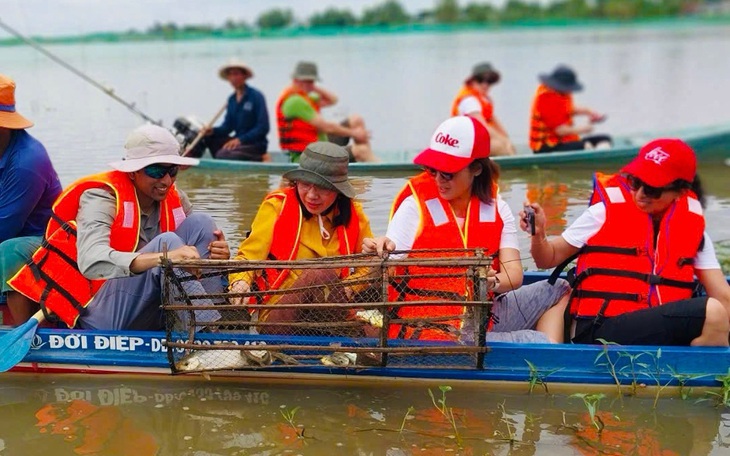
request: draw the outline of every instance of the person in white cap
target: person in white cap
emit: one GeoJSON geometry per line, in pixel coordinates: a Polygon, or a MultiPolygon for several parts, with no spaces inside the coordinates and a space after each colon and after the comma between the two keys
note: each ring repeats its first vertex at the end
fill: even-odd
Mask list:
{"type": "MultiPolygon", "coordinates": [[[[483,248],[485,252],[496,256],[487,278],[487,287],[494,298],[493,315],[486,341],[541,342],[563,342],[563,314],[571,290],[564,279],[553,287],[544,281],[522,287],[523,275],[514,216],[509,207],[499,194],[497,184],[499,169],[490,159],[490,139],[487,130],[481,122],[470,116],[457,116],[444,121],[433,134],[430,146],[415,157],[413,162],[424,167],[424,172],[409,180],[395,200],[386,236],[363,241],[363,252],[381,254],[385,251],[428,249],[454,249],[453,253],[439,252],[440,256],[464,256],[462,249],[483,248]]],[[[390,338],[457,339],[464,343],[474,344],[475,324],[473,314],[462,315],[464,307],[424,306],[401,307],[398,311],[399,318],[416,318],[454,316],[453,320],[424,327],[391,325],[390,338]]],[[[406,300],[424,300],[424,289],[433,292],[433,299],[446,293],[459,296],[471,293],[467,284],[454,280],[418,278],[419,274],[433,273],[433,268],[409,267],[408,272],[413,275],[405,288],[395,290],[406,300]]]]}
{"type": "MultiPolygon", "coordinates": [[[[204,141],[214,158],[253,161],[262,161],[267,151],[268,143],[267,136],[270,129],[268,112],[264,95],[257,89],[247,84],[247,80],[253,77],[253,71],[246,63],[238,59],[233,58],[220,68],[218,73],[221,79],[228,81],[235,91],[228,99],[226,113],[222,124],[206,132],[206,137],[204,141]]],[[[198,156],[202,153],[202,149],[195,148],[192,154],[198,156]]]]}
{"type": "MultiPolygon", "coordinates": [[[[82,178],[66,188],[54,205],[53,215],[46,231],[46,242],[33,256],[33,261],[22,269],[9,283],[14,289],[40,304],[70,327],[103,330],[158,330],[163,328],[163,316],[160,309],[162,277],[159,260],[166,245],[167,257],[173,261],[200,258],[229,259],[230,252],[224,236],[209,215],[192,211],[192,206],[186,195],[174,185],[180,166],[191,166],[199,163],[197,159],[179,156],[180,144],[168,130],[154,125],[145,125],[132,131],[125,144],[126,156],[122,160],[111,163],[113,170],[82,178]]],[[[187,291],[197,293],[222,291],[222,284],[219,278],[185,281],[187,291]]],[[[197,311],[196,321],[214,321],[220,317],[217,311],[197,311]]]]}
{"type": "Polygon", "coordinates": [[[15,324],[22,323],[38,310],[35,303],[10,288],[7,282],[26,262],[41,243],[44,230],[51,216],[51,210],[53,203],[62,190],[60,181],[44,146],[24,130],[33,126],[32,122],[17,112],[15,104],[15,82],[7,76],[0,74],[0,293],[6,293],[8,307],[15,324]]]}

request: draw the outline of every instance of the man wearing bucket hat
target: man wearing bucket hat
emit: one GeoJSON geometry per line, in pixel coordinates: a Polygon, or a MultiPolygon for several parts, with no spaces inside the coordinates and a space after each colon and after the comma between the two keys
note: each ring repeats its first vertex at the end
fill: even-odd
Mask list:
{"type": "MultiPolygon", "coordinates": [[[[268,112],[264,95],[258,90],[247,84],[247,80],[253,77],[253,72],[246,62],[233,58],[220,68],[218,74],[221,79],[228,81],[235,91],[228,99],[225,118],[222,124],[206,132],[205,145],[210,151],[214,158],[253,161],[262,161],[267,151],[268,144],[267,135],[270,129],[268,112]]],[[[193,154],[199,157],[202,153],[204,148],[195,148],[193,154]]]]}
{"type": "MultiPolygon", "coordinates": [[[[693,150],[680,139],[662,138],[650,142],[641,148],[636,158],[615,175],[596,174],[591,206],[557,238],[547,240],[544,213],[539,204],[531,204],[535,211],[535,230],[531,240],[531,250],[537,266],[545,269],[557,266],[556,275],[577,256],[570,306],[572,320],[571,337],[575,343],[599,343],[602,339],[624,345],[684,345],[727,346],[730,329],[730,289],[715,255],[712,242],[705,230],[701,188],[696,173],[696,158],[693,150]],[[695,276],[705,288],[707,296],[693,298],[695,276]]],[[[527,229],[521,212],[521,227],[527,229]]]]}
{"type": "Polygon", "coordinates": [[[451,116],[466,115],[476,118],[484,124],[489,132],[491,149],[490,154],[494,156],[515,154],[515,149],[505,129],[494,113],[493,103],[489,95],[489,89],[500,81],[500,74],[488,61],[475,65],[470,76],[464,82],[462,87],[452,102],[451,116]]]}
{"type": "MultiPolygon", "coordinates": [[[[283,177],[292,183],[289,187],[272,192],[264,200],[253,222],[250,235],[240,244],[235,260],[301,260],[357,253],[365,237],[372,237],[369,221],[359,202],[355,201],[356,192],[348,178],[348,153],[343,147],[327,142],[316,142],[307,146],[303,152],[297,169],[285,173],[283,177]]],[[[348,267],[344,270],[304,270],[274,269],[265,271],[234,273],[229,276],[230,291],[239,293],[251,290],[270,291],[318,285],[329,285],[330,302],[347,302],[358,288],[346,286],[346,280],[361,277],[369,272],[362,268],[356,269],[352,275],[348,267]]],[[[276,309],[276,304],[311,302],[322,298],[314,295],[317,289],[308,292],[269,295],[262,298],[263,303],[272,305],[272,310],[258,312],[258,320],[262,322],[293,322],[302,320],[301,309],[276,309]]],[[[259,328],[259,332],[296,334],[297,328],[284,326],[264,326],[259,328]]],[[[308,315],[316,320],[341,321],[345,314],[332,315],[308,315]]],[[[233,298],[234,303],[240,304],[243,298],[233,298]]]]}
{"type": "MultiPolygon", "coordinates": [[[[187,196],[174,185],[180,166],[191,166],[199,163],[197,159],[179,156],[180,144],[168,130],[154,125],[146,125],[131,131],[125,144],[126,154],[122,160],[110,163],[113,170],[81,178],[65,189],[53,206],[54,215],[47,226],[44,245],[33,255],[32,261],[10,280],[10,285],[19,292],[39,303],[70,327],[103,330],[160,330],[163,322],[160,304],[162,277],[159,262],[164,248],[170,260],[205,258],[229,259],[230,254],[225,238],[209,215],[193,211],[187,196]]],[[[185,287],[190,292],[221,291],[220,278],[185,281],[185,287]]],[[[215,320],[220,316],[214,311],[196,311],[198,322],[215,320]]]]}
{"type": "Polygon", "coordinates": [[[7,76],[0,74],[0,288],[0,292],[6,294],[8,307],[16,324],[27,320],[37,309],[37,305],[8,286],[7,282],[23,265],[40,245],[43,232],[50,218],[52,205],[62,189],[59,179],[46,150],[41,143],[24,130],[34,125],[16,110],[15,89],[15,82],[7,76]]]}
{"type": "MultiPolygon", "coordinates": [[[[439,256],[464,256],[464,249],[481,249],[496,256],[487,278],[488,291],[496,297],[493,308],[495,319],[487,334],[487,341],[524,342],[562,342],[562,320],[570,289],[564,280],[554,287],[543,281],[521,287],[523,275],[514,217],[509,207],[499,194],[497,183],[499,169],[490,159],[489,133],[480,121],[468,116],[457,116],[444,121],[432,135],[430,146],[415,157],[413,162],[424,167],[424,172],[408,181],[395,200],[386,236],[363,241],[363,252],[381,254],[385,251],[448,249],[452,252],[438,252],[439,256]]],[[[462,281],[439,278],[420,278],[434,273],[434,267],[421,268],[409,265],[407,273],[413,275],[407,282],[408,287],[393,286],[392,292],[409,301],[423,301],[424,305],[403,307],[398,310],[398,318],[441,318],[454,316],[453,320],[428,328],[405,325],[391,325],[390,338],[417,338],[433,340],[455,339],[467,344],[475,343],[474,336],[477,323],[473,312],[465,311],[463,306],[427,306],[428,299],[443,299],[447,295],[471,296],[474,288],[462,281]]],[[[408,257],[434,255],[412,251],[408,257]]],[[[448,273],[462,273],[449,268],[448,273]]]]}
{"type": "Polygon", "coordinates": [[[536,153],[575,150],[600,147],[611,147],[611,136],[603,135],[595,135],[581,138],[581,135],[587,134],[593,131],[593,124],[605,121],[605,115],[600,114],[590,108],[577,106],[573,102],[572,93],[583,90],[583,86],[577,79],[575,72],[570,68],[564,65],[558,65],[551,74],[541,74],[539,78],[541,83],[538,87],[532,104],[530,130],[530,148],[536,153]],[[585,125],[574,125],[574,116],[587,116],[589,124],[585,125]]]}
{"type": "Polygon", "coordinates": [[[297,162],[302,152],[308,144],[318,141],[329,141],[346,147],[351,155],[351,161],[368,162],[379,161],[373,153],[364,121],[358,114],[352,114],[340,123],[325,120],[320,113],[321,109],[336,104],[338,100],[336,95],[317,84],[319,80],[317,65],[313,62],[301,61],[296,64],[292,77],[292,84],[281,92],[276,104],[277,125],[281,149],[290,155],[291,161],[297,162]],[[351,137],[354,143],[348,146],[351,137]]]}

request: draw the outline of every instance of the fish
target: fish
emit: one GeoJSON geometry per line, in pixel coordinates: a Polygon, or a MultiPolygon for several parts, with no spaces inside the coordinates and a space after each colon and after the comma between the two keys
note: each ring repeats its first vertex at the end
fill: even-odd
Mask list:
{"type": "Polygon", "coordinates": [[[322,364],[326,366],[337,367],[344,367],[356,364],[357,357],[357,353],[341,352],[334,352],[330,354],[323,356],[320,360],[322,364]]]}
{"type": "Polygon", "coordinates": [[[360,310],[355,313],[356,318],[369,324],[374,327],[379,328],[383,328],[383,315],[380,311],[375,309],[369,310],[360,310]]]}
{"type": "Polygon", "coordinates": [[[280,352],[265,350],[247,350],[241,349],[221,350],[199,349],[189,354],[176,363],[175,367],[178,371],[187,372],[213,370],[222,370],[239,369],[247,367],[261,367],[270,365],[278,361],[284,364],[292,365],[299,364],[299,361],[292,357],[280,352]]]}
{"type": "Polygon", "coordinates": [[[237,369],[250,366],[249,358],[244,354],[245,350],[238,350],[234,349],[228,350],[210,350],[203,349],[196,350],[188,354],[175,364],[176,370],[183,372],[189,372],[211,370],[237,369]]]}

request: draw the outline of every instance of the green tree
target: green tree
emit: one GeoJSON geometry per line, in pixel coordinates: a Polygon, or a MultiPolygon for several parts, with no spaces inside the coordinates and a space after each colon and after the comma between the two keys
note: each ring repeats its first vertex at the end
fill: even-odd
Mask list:
{"type": "Polygon", "coordinates": [[[361,23],[364,25],[395,25],[408,23],[410,20],[409,16],[401,5],[397,0],[388,0],[383,3],[365,10],[361,19],[361,23]]]}
{"type": "Polygon", "coordinates": [[[547,16],[551,17],[574,18],[586,18],[592,16],[594,12],[586,0],[560,0],[546,6],[545,12],[547,16]]]}
{"type": "Polygon", "coordinates": [[[525,19],[536,19],[542,17],[542,10],[540,4],[536,2],[530,2],[519,0],[509,0],[504,7],[501,14],[501,19],[507,21],[515,21],[525,19]]]}
{"type": "Polygon", "coordinates": [[[282,9],[276,8],[264,12],[259,16],[256,22],[257,26],[262,29],[274,29],[283,28],[289,26],[293,23],[293,14],[291,9],[282,9]]]}
{"type": "Polygon", "coordinates": [[[434,18],[437,23],[448,24],[453,24],[459,22],[460,16],[460,9],[457,0],[439,0],[434,11],[434,18]]]}
{"type": "Polygon", "coordinates": [[[322,13],[316,13],[310,17],[309,22],[312,27],[330,26],[333,27],[344,27],[356,24],[357,20],[351,11],[346,9],[329,8],[322,13]]]}
{"type": "Polygon", "coordinates": [[[491,22],[498,19],[498,11],[491,4],[471,2],[464,9],[464,14],[466,22],[477,23],[491,22]]]}

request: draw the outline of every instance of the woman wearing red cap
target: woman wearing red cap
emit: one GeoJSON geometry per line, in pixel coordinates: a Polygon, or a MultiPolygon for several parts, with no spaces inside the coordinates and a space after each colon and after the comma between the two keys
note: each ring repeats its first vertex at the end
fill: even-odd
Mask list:
{"type": "MultiPolygon", "coordinates": [[[[532,204],[536,214],[536,229],[531,241],[531,251],[538,267],[560,269],[577,255],[578,259],[570,305],[573,320],[571,338],[575,343],[595,343],[600,339],[626,345],[683,345],[728,346],[730,297],[730,288],[716,259],[712,243],[706,233],[701,201],[702,195],[696,173],[696,160],[693,150],[679,139],[657,139],[642,147],[637,157],[616,175],[597,174],[591,205],[560,237],[548,241],[545,234],[545,215],[539,204],[532,204]],[[695,275],[707,292],[707,296],[693,298],[695,275]]],[[[521,212],[521,227],[526,230],[527,225],[521,212]]]]}
{"type": "MultiPolygon", "coordinates": [[[[362,251],[369,253],[398,250],[483,248],[487,253],[497,253],[497,257],[488,275],[488,288],[496,297],[494,306],[495,322],[487,336],[489,341],[550,342],[562,342],[562,314],[569,290],[566,282],[562,280],[560,286],[552,287],[545,282],[522,287],[523,273],[514,218],[509,207],[499,195],[497,186],[498,168],[490,159],[490,140],[488,132],[481,122],[469,116],[457,116],[444,121],[433,134],[430,147],[422,152],[413,161],[425,168],[423,173],[409,180],[394,202],[390,223],[385,237],[365,239],[362,251]]],[[[471,332],[464,329],[471,322],[462,316],[449,327],[426,330],[399,329],[390,336],[412,338],[417,334],[423,339],[444,339],[446,335],[457,336],[463,342],[469,342],[468,337],[471,332]]],[[[446,312],[444,306],[401,307],[397,314],[402,318],[425,316],[440,316],[446,312]]],[[[427,280],[423,283],[409,283],[411,289],[429,289],[435,292],[449,288],[448,279],[437,282],[427,280]]],[[[467,290],[447,290],[464,296],[467,290]]],[[[417,276],[419,272],[409,269],[411,276],[417,276]]]]}

